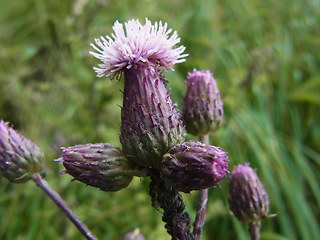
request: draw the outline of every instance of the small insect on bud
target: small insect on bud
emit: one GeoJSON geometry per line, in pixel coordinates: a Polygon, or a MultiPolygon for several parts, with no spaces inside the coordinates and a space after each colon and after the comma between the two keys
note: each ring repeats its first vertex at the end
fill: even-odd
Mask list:
{"type": "Polygon", "coordinates": [[[0,170],[4,176],[10,181],[16,183],[23,183],[31,179],[32,179],[33,175],[42,171],[42,164],[44,157],[42,150],[32,142],[20,134],[8,125],[8,124],[1,120],[0,123],[0,170]]]}
{"type": "Polygon", "coordinates": [[[62,173],[67,173],[73,176],[74,178],[88,185],[99,188],[104,191],[113,192],[127,187],[132,180],[133,176],[143,176],[144,174],[142,170],[138,170],[131,162],[129,162],[124,153],[117,147],[111,144],[101,143],[93,144],[78,145],[66,148],[63,149],[62,158],[59,159],[67,170],[62,173]]]}
{"type": "Polygon", "coordinates": [[[231,174],[229,184],[229,196],[228,200],[230,209],[237,218],[242,222],[247,223],[251,223],[256,222],[268,216],[269,202],[268,196],[255,171],[249,166],[249,162],[244,165],[239,165],[235,166],[231,174]]]}
{"type": "Polygon", "coordinates": [[[186,128],[189,133],[199,136],[203,136],[209,133],[217,130],[220,126],[222,122],[223,118],[223,103],[220,97],[220,93],[215,80],[212,75],[210,71],[206,70],[200,71],[195,70],[191,73],[189,73],[187,80],[187,90],[183,100],[183,118],[186,125],[186,128]]]}
{"type": "Polygon", "coordinates": [[[179,144],[170,149],[163,157],[163,161],[162,174],[164,179],[175,189],[184,192],[189,192],[193,190],[199,190],[211,187],[217,186],[220,181],[228,174],[228,159],[226,153],[220,150],[220,148],[195,141],[188,141],[182,144],[179,144]]]}

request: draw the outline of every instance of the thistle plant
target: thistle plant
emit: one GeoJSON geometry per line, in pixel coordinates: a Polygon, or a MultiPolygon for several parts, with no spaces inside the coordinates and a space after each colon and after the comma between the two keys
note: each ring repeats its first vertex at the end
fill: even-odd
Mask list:
{"type": "Polygon", "coordinates": [[[121,112],[121,126],[120,141],[122,145],[122,149],[128,159],[140,167],[147,169],[147,173],[151,179],[149,193],[154,207],[161,207],[163,211],[163,219],[166,223],[166,227],[173,239],[195,239],[190,230],[190,222],[189,215],[184,210],[185,206],[179,191],[188,192],[214,186],[227,174],[228,160],[226,156],[220,149],[197,142],[184,142],[185,132],[181,117],[166,88],[163,71],[172,70],[175,64],[185,61],[184,46],[173,48],[180,40],[175,32],[170,36],[172,29],[167,29],[167,25],[157,21],[153,26],[147,18],[144,26],[137,20],[132,20],[122,25],[117,21],[113,27],[114,32],[111,36],[101,37],[95,40],[95,44],[91,44],[95,51],[90,53],[102,62],[98,67],[94,67],[98,77],[108,76],[115,77],[124,76],[123,106],[121,112]]]}
{"type": "MultiPolygon", "coordinates": [[[[166,87],[165,71],[174,70],[174,65],[185,61],[185,46],[173,47],[181,41],[178,35],[161,22],[152,23],[147,18],[144,25],[134,19],[122,24],[116,21],[113,27],[114,32],[109,36],[97,38],[91,46],[95,51],[89,52],[102,62],[94,69],[98,77],[124,78],[123,103],[121,111],[120,148],[108,143],[91,143],[62,148],[62,156],[57,160],[67,169],[61,174],[69,174],[82,183],[109,192],[118,191],[127,187],[134,177],[150,177],[149,193],[153,208],[162,208],[163,219],[166,228],[173,240],[198,240],[204,223],[204,216],[208,193],[208,188],[217,186],[228,173],[228,158],[221,148],[209,145],[208,134],[218,129],[221,123],[223,115],[222,102],[214,79],[208,71],[195,71],[188,76],[187,91],[184,101],[183,116],[188,132],[199,136],[200,141],[185,141],[186,132],[182,118],[166,87]],[[200,190],[201,195],[193,232],[191,230],[189,214],[185,210],[185,206],[180,191],[188,193],[194,190],[200,190]]],[[[42,170],[41,163],[43,155],[39,148],[10,129],[4,122],[0,122],[0,165],[2,173],[11,181],[22,182],[32,179],[67,215],[87,239],[96,239],[77,217],[71,211],[39,174],[42,170]]],[[[131,235],[127,238],[143,239],[143,236],[131,235]]]]}
{"type": "Polygon", "coordinates": [[[229,184],[229,196],[228,200],[230,209],[239,221],[249,224],[249,229],[250,235],[252,240],[259,240],[260,238],[259,234],[260,228],[260,220],[265,218],[268,216],[269,206],[269,201],[268,196],[263,186],[256,173],[256,171],[249,166],[249,162],[243,165],[239,165],[235,166],[231,174],[229,184]]]}

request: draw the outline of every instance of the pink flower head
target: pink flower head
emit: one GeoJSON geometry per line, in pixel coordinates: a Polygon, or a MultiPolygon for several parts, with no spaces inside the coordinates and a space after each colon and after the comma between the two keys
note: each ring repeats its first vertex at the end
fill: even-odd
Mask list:
{"type": "Polygon", "coordinates": [[[163,25],[161,21],[152,25],[151,21],[146,18],[146,22],[143,26],[138,20],[133,19],[125,23],[124,25],[116,21],[113,27],[114,33],[108,36],[95,39],[95,44],[91,43],[91,46],[97,51],[89,53],[101,60],[102,63],[98,65],[100,67],[94,67],[98,77],[110,76],[125,68],[129,69],[133,67],[146,66],[151,66],[165,70],[172,70],[175,63],[183,62],[188,54],[182,54],[185,49],[184,45],[177,48],[172,47],[181,41],[176,31],[170,36],[169,35],[172,31],[172,29],[167,29],[167,22],[163,25]]]}

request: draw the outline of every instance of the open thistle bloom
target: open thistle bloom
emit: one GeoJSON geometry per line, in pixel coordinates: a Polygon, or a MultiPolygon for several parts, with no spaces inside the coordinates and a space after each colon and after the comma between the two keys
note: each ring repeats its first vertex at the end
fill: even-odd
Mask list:
{"type": "Polygon", "coordinates": [[[62,158],[59,159],[67,170],[62,173],[67,173],[73,176],[74,178],[88,185],[99,188],[104,191],[114,192],[127,187],[132,180],[133,176],[144,176],[143,172],[138,170],[131,162],[129,162],[124,153],[118,148],[110,144],[98,143],[96,144],[92,144],[78,145],[66,148],[63,149],[62,158]]]}
{"type": "Polygon", "coordinates": [[[141,25],[138,20],[132,20],[125,23],[125,31],[122,24],[116,22],[113,28],[115,33],[109,37],[96,39],[96,46],[92,44],[93,48],[99,53],[91,53],[103,62],[99,68],[94,68],[98,76],[109,76],[118,72],[124,73],[125,82],[123,96],[123,107],[121,113],[121,129],[120,140],[122,144],[122,148],[125,153],[131,160],[144,167],[152,166],[158,167],[164,154],[173,146],[184,141],[185,134],[180,115],[177,110],[168,93],[165,86],[163,77],[160,70],[167,70],[172,69],[175,63],[183,62],[187,54],[181,54],[185,49],[184,45],[174,49],[172,47],[180,41],[175,31],[170,38],[171,29],[167,30],[167,24],[162,25],[161,21],[153,26],[147,18],[145,25],[141,25]]]}
{"type": "Polygon", "coordinates": [[[31,179],[32,179],[33,175],[42,171],[42,164],[44,157],[42,150],[32,142],[20,134],[8,125],[8,124],[1,120],[0,123],[0,169],[4,177],[5,177],[12,182],[17,183],[23,183],[31,179]]]}
{"type": "Polygon", "coordinates": [[[215,80],[212,75],[210,71],[206,70],[200,71],[194,70],[193,72],[188,74],[187,83],[187,90],[185,96],[183,100],[183,118],[188,132],[195,135],[202,136],[217,130],[220,126],[222,122],[223,118],[223,103],[220,97],[220,93],[215,80]]]}
{"type": "Polygon", "coordinates": [[[170,149],[163,157],[162,175],[164,178],[171,186],[180,191],[187,192],[194,190],[199,190],[211,187],[217,186],[220,181],[228,174],[228,159],[226,153],[221,150],[217,147],[196,141],[188,141],[182,144],[179,144],[170,149]]]}
{"type": "Polygon", "coordinates": [[[176,44],[180,42],[180,39],[175,31],[171,36],[169,36],[173,29],[167,29],[167,22],[163,25],[161,21],[152,25],[151,21],[146,18],[146,22],[144,26],[138,20],[133,19],[125,23],[124,25],[116,21],[113,27],[114,32],[111,36],[102,37],[95,39],[96,45],[92,44],[90,45],[98,52],[89,52],[94,56],[102,61],[102,64],[99,64],[99,68],[94,67],[98,77],[106,76],[107,77],[112,75],[123,69],[127,69],[144,67],[148,67],[152,66],[156,68],[161,68],[164,70],[171,70],[175,63],[183,62],[188,54],[182,54],[186,48],[183,46],[173,49],[176,44]]]}
{"type": "Polygon", "coordinates": [[[255,171],[249,166],[249,162],[244,165],[239,165],[235,166],[231,174],[229,184],[229,196],[228,200],[230,209],[239,220],[245,223],[252,223],[264,218],[267,217],[269,208],[269,201],[268,196],[255,171]]]}

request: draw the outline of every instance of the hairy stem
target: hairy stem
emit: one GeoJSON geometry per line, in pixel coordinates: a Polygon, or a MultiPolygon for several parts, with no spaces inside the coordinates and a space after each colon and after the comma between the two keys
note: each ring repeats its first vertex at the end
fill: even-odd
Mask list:
{"type": "Polygon", "coordinates": [[[162,180],[157,172],[154,171],[150,173],[151,180],[149,191],[152,201],[152,206],[156,208],[161,207],[163,210],[163,216],[162,220],[166,223],[165,227],[166,227],[168,233],[172,236],[172,240],[195,240],[190,230],[190,221],[189,214],[184,211],[185,207],[182,197],[179,192],[168,185],[162,180]]]}
{"type": "Polygon", "coordinates": [[[258,222],[249,223],[249,231],[251,239],[252,240],[260,240],[260,221],[256,221],[258,222]]]}
{"type": "Polygon", "coordinates": [[[58,195],[58,193],[53,190],[47,182],[47,181],[43,179],[40,175],[41,174],[35,174],[33,180],[54,202],[67,216],[72,222],[79,230],[88,240],[98,240],[91,232],[83,223],[72,211],[66,204],[62,198],[58,195]]]}
{"type": "MultiPolygon", "coordinates": [[[[206,209],[208,198],[208,189],[204,189],[199,191],[199,197],[198,201],[196,217],[193,226],[193,234],[195,238],[195,240],[199,240],[201,235],[201,234],[204,224],[206,209]]],[[[205,144],[209,144],[209,136],[207,135],[205,135],[200,137],[200,141],[205,144]]]]}

